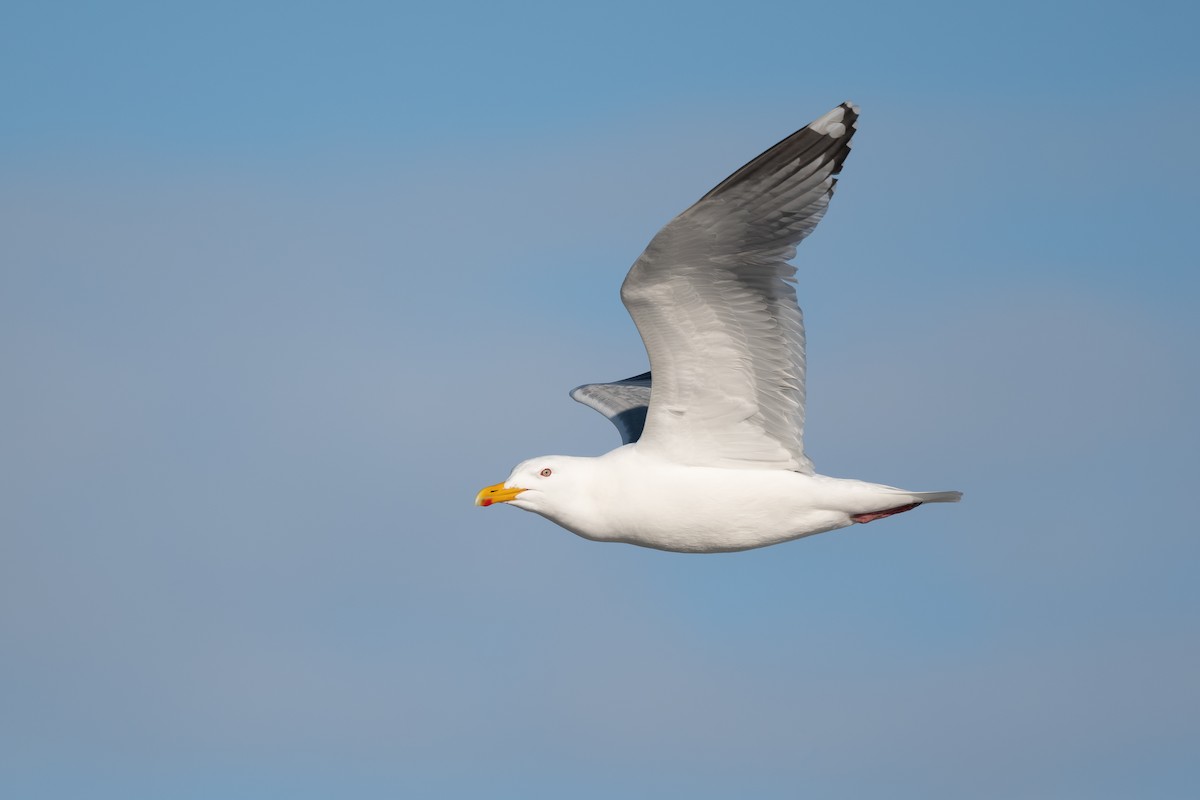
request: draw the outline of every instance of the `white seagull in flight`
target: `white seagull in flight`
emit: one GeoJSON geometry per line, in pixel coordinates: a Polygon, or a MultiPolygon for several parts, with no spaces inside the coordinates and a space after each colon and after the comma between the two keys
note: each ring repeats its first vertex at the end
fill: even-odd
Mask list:
{"type": "Polygon", "coordinates": [[[661,230],[630,269],[620,294],[640,333],[649,356],[651,371],[622,381],[578,386],[570,396],[607,416],[621,432],[623,445],[599,457],[544,456],[523,461],[504,482],[479,491],[476,505],[505,503],[536,513],[585,538],[681,552],[729,552],[760,547],[891,516],[925,503],[958,502],[961,492],[912,492],[889,486],[817,475],[802,446],[805,411],[805,336],[794,284],[796,245],[812,232],[826,211],[855,130],[859,108],[845,102],[743,166],[661,230]]]}

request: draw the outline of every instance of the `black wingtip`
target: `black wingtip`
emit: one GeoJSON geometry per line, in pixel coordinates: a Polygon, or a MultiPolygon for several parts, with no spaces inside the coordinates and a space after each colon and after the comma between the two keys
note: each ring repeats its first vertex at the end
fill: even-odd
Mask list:
{"type": "Polygon", "coordinates": [[[846,139],[845,146],[840,149],[834,157],[834,166],[831,174],[836,177],[842,170],[843,165],[853,145],[853,137],[857,130],[857,124],[860,114],[859,106],[849,101],[845,101],[838,106],[843,112],[841,124],[845,126],[846,132],[843,137],[846,139]]]}
{"type": "Polygon", "coordinates": [[[854,135],[859,114],[858,106],[851,102],[846,101],[784,139],[736,171],[702,197],[701,202],[736,187],[756,175],[786,170],[789,164],[801,162],[823,152],[834,161],[831,174],[836,176],[841,170],[850,148],[850,141],[854,135]]]}

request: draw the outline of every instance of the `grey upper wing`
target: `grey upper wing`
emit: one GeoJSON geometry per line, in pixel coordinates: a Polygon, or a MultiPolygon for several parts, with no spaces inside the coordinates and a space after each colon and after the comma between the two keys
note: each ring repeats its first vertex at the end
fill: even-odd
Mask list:
{"type": "Polygon", "coordinates": [[[656,385],[639,446],[678,463],[732,467],[776,468],[812,472],[812,466],[803,449],[805,359],[803,322],[794,284],[796,245],[812,231],[824,215],[855,130],[857,108],[846,102],[750,161],[663,228],[632,267],[622,288],[622,297],[645,343],[656,385]]]}
{"type": "Polygon", "coordinates": [[[625,445],[635,442],[642,436],[651,394],[651,373],[647,372],[624,380],[607,383],[588,384],[577,387],[570,392],[570,396],[577,401],[598,411],[608,418],[617,428],[625,445]]]}

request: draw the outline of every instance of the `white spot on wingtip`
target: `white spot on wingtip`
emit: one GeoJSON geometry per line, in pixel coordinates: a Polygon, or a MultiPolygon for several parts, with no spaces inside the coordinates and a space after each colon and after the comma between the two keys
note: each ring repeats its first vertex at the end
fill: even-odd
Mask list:
{"type": "Polygon", "coordinates": [[[837,138],[845,134],[845,125],[841,123],[845,114],[845,109],[839,106],[811,123],[808,127],[817,133],[837,138]]]}
{"type": "Polygon", "coordinates": [[[853,113],[858,114],[860,113],[860,109],[858,105],[849,101],[847,101],[843,104],[848,107],[853,113]]]}

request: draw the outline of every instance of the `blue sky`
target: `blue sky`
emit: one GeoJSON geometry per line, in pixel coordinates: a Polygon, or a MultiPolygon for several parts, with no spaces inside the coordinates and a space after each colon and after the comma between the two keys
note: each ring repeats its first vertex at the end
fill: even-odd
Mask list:
{"type": "Polygon", "coordinates": [[[1199,201],[1197,13],[1185,4],[653,4],[127,3],[7,4],[0,12],[0,443],[0,794],[15,797],[211,798],[458,797],[1186,798],[1200,782],[1200,590],[1196,586],[1197,276],[1192,217],[1199,201]],[[756,552],[697,558],[587,542],[513,509],[474,509],[473,493],[536,453],[597,454],[618,443],[606,421],[565,396],[571,386],[640,372],[646,357],[616,294],[625,270],[658,227],[751,156],[846,98],[862,105],[861,128],[830,213],[797,258],[810,344],[808,449],[822,472],[926,489],[963,489],[965,501],[756,552]]]}

